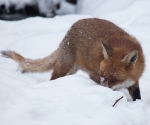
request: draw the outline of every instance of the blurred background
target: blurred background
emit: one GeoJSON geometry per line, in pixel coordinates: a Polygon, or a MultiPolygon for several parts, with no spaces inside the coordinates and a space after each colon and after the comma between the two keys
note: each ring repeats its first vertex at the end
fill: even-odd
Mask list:
{"type": "Polygon", "coordinates": [[[72,14],[77,13],[78,10],[77,9],[78,0],[0,0],[0,19],[3,20],[8,20],[12,21],[13,20],[19,20],[24,19],[28,17],[40,16],[45,17],[53,17],[57,15],[72,14]]]}
{"type": "Polygon", "coordinates": [[[99,0],[0,0],[0,20],[9,20],[9,21],[25,19],[25,18],[39,16],[47,18],[49,17],[51,18],[57,16],[55,15],[75,14],[92,15],[90,16],[95,17],[109,19],[113,19],[115,18],[110,18],[116,16],[117,20],[118,23],[120,19],[120,23],[122,24],[122,18],[126,19],[128,21],[129,18],[134,17],[131,15],[136,15],[145,12],[146,10],[149,11],[149,6],[150,1],[148,0],[99,0]],[[127,15],[123,12],[128,11],[127,15]]]}

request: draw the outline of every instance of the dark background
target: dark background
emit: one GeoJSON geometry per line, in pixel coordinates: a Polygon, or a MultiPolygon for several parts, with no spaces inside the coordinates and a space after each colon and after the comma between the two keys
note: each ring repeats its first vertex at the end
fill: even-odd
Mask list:
{"type": "MultiPolygon", "coordinates": [[[[15,3],[13,3],[6,7],[6,5],[2,3],[1,5],[0,3],[0,20],[10,20],[8,21],[19,20],[24,19],[30,17],[39,16],[44,17],[53,17],[57,15],[56,11],[60,9],[61,7],[61,3],[59,2],[55,4],[54,4],[48,8],[52,11],[50,11],[50,15],[48,16],[47,15],[46,13],[41,13],[37,4],[36,3],[32,4],[25,4],[22,8],[16,9],[17,3],[13,4],[15,3]]],[[[69,4],[70,4],[74,6],[76,6],[77,2],[77,0],[64,0],[69,4]]]]}

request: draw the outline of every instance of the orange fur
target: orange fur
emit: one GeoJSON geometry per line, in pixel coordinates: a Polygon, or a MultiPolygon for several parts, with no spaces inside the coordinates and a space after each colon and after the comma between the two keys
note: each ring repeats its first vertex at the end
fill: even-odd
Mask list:
{"type": "Polygon", "coordinates": [[[104,84],[111,88],[112,88],[118,85],[125,84],[129,90],[130,93],[134,100],[140,98],[140,94],[138,90],[139,84],[139,79],[142,74],[144,70],[145,64],[144,57],[141,46],[136,39],[114,24],[108,21],[94,18],[84,19],[78,21],[74,24],[72,26],[60,44],[57,50],[48,56],[42,59],[33,60],[27,59],[15,52],[9,51],[2,51],[2,55],[9,57],[18,62],[23,72],[41,72],[49,70],[53,68],[53,72],[52,75],[51,80],[67,75],[75,73],[79,68],[89,73],[91,79],[92,79],[99,84],[104,84]],[[102,82],[99,77],[103,77],[104,79],[102,82]],[[130,80],[132,84],[127,85],[126,85],[130,80]],[[136,90],[138,94],[133,93],[136,90]]]}

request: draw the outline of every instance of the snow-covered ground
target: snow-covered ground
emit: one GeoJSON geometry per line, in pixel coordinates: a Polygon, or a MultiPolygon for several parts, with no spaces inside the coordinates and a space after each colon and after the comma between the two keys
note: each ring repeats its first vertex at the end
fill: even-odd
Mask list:
{"type": "Polygon", "coordinates": [[[136,100],[135,102],[127,101],[127,94],[120,91],[112,91],[111,89],[98,85],[89,78],[86,73],[79,71],[77,74],[64,77],[51,81],[49,81],[51,75],[51,71],[46,73],[38,74],[22,74],[18,69],[17,63],[10,59],[4,58],[0,56],[0,125],[150,125],[150,76],[149,78],[150,70],[150,56],[149,51],[150,45],[149,41],[150,25],[150,0],[127,0],[122,3],[117,3],[117,0],[112,1],[108,0],[95,0],[91,5],[90,0],[83,0],[77,12],[88,15],[72,15],[60,16],[50,19],[42,18],[38,17],[26,19],[21,21],[8,22],[4,21],[0,21],[0,50],[4,50],[8,49],[13,50],[29,58],[40,58],[46,56],[56,49],[71,25],[76,21],[83,18],[96,17],[110,20],[118,25],[137,38],[141,42],[146,60],[146,66],[145,71],[140,80],[140,85],[142,100],[136,100]],[[122,96],[124,97],[113,108],[112,106],[116,100],[122,96]]]}

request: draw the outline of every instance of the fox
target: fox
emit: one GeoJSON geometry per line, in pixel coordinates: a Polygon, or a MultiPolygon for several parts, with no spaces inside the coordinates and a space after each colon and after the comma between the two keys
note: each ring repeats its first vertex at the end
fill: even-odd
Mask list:
{"type": "Polygon", "coordinates": [[[118,90],[122,88],[127,88],[134,102],[137,99],[141,99],[139,84],[139,80],[142,75],[144,71],[145,65],[145,60],[143,52],[141,45],[136,38],[131,35],[115,24],[114,23],[104,19],[94,18],[88,18],[84,19],[81,19],[74,23],[68,31],[60,43],[57,49],[49,55],[45,57],[38,59],[32,59],[26,58],[14,51],[8,50],[1,51],[1,54],[5,57],[11,58],[18,63],[19,66],[22,73],[31,72],[44,72],[53,69],[53,71],[50,80],[54,80],[58,78],[76,73],[80,69],[88,73],[90,78],[98,84],[109,88],[113,90],[118,90]]]}

